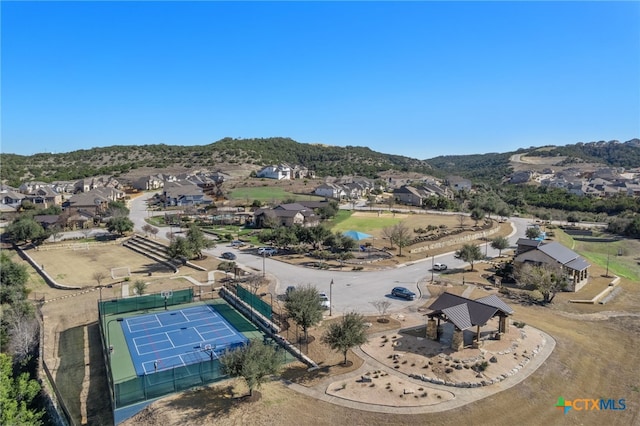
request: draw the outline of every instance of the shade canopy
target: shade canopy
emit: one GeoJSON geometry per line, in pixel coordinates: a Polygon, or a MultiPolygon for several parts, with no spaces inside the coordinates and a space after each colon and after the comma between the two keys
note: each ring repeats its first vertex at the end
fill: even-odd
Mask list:
{"type": "Polygon", "coordinates": [[[357,241],[369,238],[373,237],[372,236],[368,234],[361,232],[353,230],[348,230],[350,231],[344,231],[342,235],[349,237],[357,241]]]}

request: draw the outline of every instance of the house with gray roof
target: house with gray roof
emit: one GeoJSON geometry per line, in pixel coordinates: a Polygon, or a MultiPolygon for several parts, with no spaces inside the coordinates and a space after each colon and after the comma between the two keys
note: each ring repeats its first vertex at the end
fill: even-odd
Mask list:
{"type": "Polygon", "coordinates": [[[427,325],[427,337],[438,342],[441,336],[441,320],[454,325],[454,330],[451,342],[451,348],[457,351],[464,349],[464,331],[476,329],[474,339],[473,346],[478,347],[480,343],[480,328],[486,326],[491,319],[498,318],[498,337],[508,331],[509,323],[508,317],[514,313],[513,309],[495,295],[480,298],[475,300],[445,292],[436,299],[428,308],[431,312],[427,313],[428,320],[427,325]]]}
{"type": "Polygon", "coordinates": [[[255,211],[254,216],[254,220],[257,227],[265,227],[275,225],[288,227],[298,225],[305,227],[310,227],[317,226],[320,222],[320,217],[315,213],[313,209],[298,203],[290,203],[286,204],[281,204],[272,209],[262,208],[255,211]]]}
{"type": "Polygon", "coordinates": [[[581,256],[564,246],[558,242],[543,243],[539,241],[520,239],[518,242],[518,248],[513,262],[517,265],[521,265],[526,263],[539,264],[546,264],[560,267],[562,271],[567,274],[568,282],[568,286],[567,291],[577,291],[585,285],[588,281],[590,264],[581,256]]]}

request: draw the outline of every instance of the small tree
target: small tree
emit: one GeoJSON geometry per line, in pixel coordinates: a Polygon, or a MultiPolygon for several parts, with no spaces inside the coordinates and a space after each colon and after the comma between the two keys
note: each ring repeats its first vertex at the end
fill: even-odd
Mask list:
{"type": "Polygon", "coordinates": [[[27,217],[23,217],[16,220],[6,227],[6,232],[14,241],[19,242],[23,241],[26,242],[35,240],[45,235],[45,231],[41,225],[31,218],[27,217]]]}
{"type": "Polygon", "coordinates": [[[467,216],[463,213],[459,213],[457,216],[458,221],[459,223],[459,227],[462,228],[464,227],[467,216]]]}
{"type": "Polygon", "coordinates": [[[153,235],[154,239],[157,235],[159,231],[160,230],[156,227],[151,226],[149,230],[149,232],[153,235]]]}
{"type": "Polygon", "coordinates": [[[342,352],[344,357],[343,364],[347,364],[347,351],[353,347],[361,345],[367,341],[366,332],[366,328],[364,318],[361,314],[355,312],[351,312],[344,315],[340,321],[329,325],[328,329],[322,337],[322,342],[329,345],[332,349],[342,352]]]}
{"type": "Polygon", "coordinates": [[[518,286],[523,287],[531,287],[539,291],[543,297],[543,303],[547,304],[551,303],[557,292],[564,290],[568,285],[566,276],[560,268],[544,263],[536,265],[526,263],[516,269],[515,274],[518,286]]]}
{"type": "Polygon", "coordinates": [[[388,238],[391,244],[391,248],[395,243],[399,248],[399,256],[402,256],[402,248],[407,246],[409,244],[411,237],[411,230],[402,223],[398,223],[394,225],[389,227],[383,228],[382,233],[385,238],[388,238]]]}
{"type": "Polygon", "coordinates": [[[136,280],[134,283],[133,288],[136,294],[139,296],[143,295],[146,291],[147,285],[143,280],[136,280]]]}
{"type": "Polygon", "coordinates": [[[98,286],[102,286],[101,285],[102,280],[106,278],[106,274],[104,272],[100,271],[95,271],[92,276],[92,278],[96,281],[98,286]]]}
{"type": "Polygon", "coordinates": [[[376,309],[379,313],[380,317],[378,322],[388,322],[388,319],[386,317],[386,313],[390,306],[391,306],[391,302],[387,300],[380,300],[376,301],[370,302],[376,309]]]}
{"type": "Polygon", "coordinates": [[[506,248],[509,247],[509,242],[507,238],[505,237],[500,236],[495,238],[491,241],[491,248],[499,250],[499,256],[501,256],[501,251],[506,248]]]}
{"type": "Polygon", "coordinates": [[[213,241],[207,239],[204,234],[202,230],[195,224],[191,224],[188,229],[187,233],[186,238],[193,254],[194,254],[199,258],[203,258],[202,250],[214,246],[213,241]]]}
{"type": "Polygon", "coordinates": [[[322,318],[323,309],[318,291],[315,286],[307,285],[296,288],[296,291],[291,292],[285,303],[285,308],[289,314],[289,317],[293,319],[298,325],[302,327],[304,334],[304,340],[308,341],[308,328],[318,323],[322,318]]]}
{"type": "Polygon", "coordinates": [[[132,231],[134,226],[133,222],[127,217],[112,217],[107,223],[107,230],[112,233],[115,232],[121,235],[124,235],[124,233],[132,231]]]}
{"type": "Polygon", "coordinates": [[[479,247],[473,244],[465,244],[460,250],[456,251],[455,255],[466,262],[470,263],[472,272],[474,269],[474,262],[483,258],[483,256],[479,247]]]}
{"type": "Polygon", "coordinates": [[[187,260],[193,258],[193,252],[191,247],[189,243],[186,238],[180,236],[174,238],[167,249],[167,253],[171,259],[177,259],[182,258],[187,260]]]}
{"type": "Polygon", "coordinates": [[[220,358],[221,369],[223,373],[233,377],[242,377],[245,381],[249,389],[249,396],[253,396],[253,390],[259,388],[262,384],[266,382],[268,377],[278,373],[281,363],[281,358],[273,346],[266,345],[261,340],[251,340],[249,344],[236,349],[232,351],[226,351],[220,358]]]}
{"type": "Polygon", "coordinates": [[[147,235],[151,233],[153,226],[149,224],[146,224],[142,226],[142,230],[145,234],[146,237],[147,235]]]}
{"type": "Polygon", "coordinates": [[[532,226],[527,228],[525,234],[528,239],[536,239],[540,237],[541,233],[540,228],[536,226],[532,226]]]}
{"type": "Polygon", "coordinates": [[[25,372],[14,375],[14,371],[11,358],[8,354],[0,353],[0,383],[2,383],[2,390],[0,393],[0,424],[7,425],[34,425],[41,424],[41,419],[44,413],[42,410],[35,410],[30,408],[34,400],[39,393],[41,388],[39,384],[36,380],[30,378],[29,374],[25,372]]]}
{"type": "Polygon", "coordinates": [[[477,226],[479,221],[483,219],[484,217],[484,212],[481,210],[477,208],[478,209],[474,209],[471,213],[471,219],[474,220],[475,226],[477,226]]]}

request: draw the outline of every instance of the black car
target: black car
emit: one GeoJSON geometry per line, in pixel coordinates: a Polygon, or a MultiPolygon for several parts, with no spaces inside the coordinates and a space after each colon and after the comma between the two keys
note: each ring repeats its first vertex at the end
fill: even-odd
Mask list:
{"type": "Polygon", "coordinates": [[[416,296],[416,294],[408,289],[404,287],[396,287],[392,289],[391,295],[397,297],[404,298],[408,300],[414,300],[416,296]]]}
{"type": "Polygon", "coordinates": [[[229,260],[235,260],[237,256],[234,253],[230,252],[225,252],[220,256],[224,259],[229,260]]]}

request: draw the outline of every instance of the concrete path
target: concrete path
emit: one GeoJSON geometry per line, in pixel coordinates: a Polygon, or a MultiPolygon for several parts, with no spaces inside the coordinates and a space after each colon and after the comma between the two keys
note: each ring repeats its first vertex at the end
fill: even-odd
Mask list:
{"type": "Polygon", "coordinates": [[[434,384],[413,379],[375,360],[358,348],[353,351],[364,360],[363,365],[355,371],[336,376],[329,377],[316,385],[308,387],[287,381],[282,381],[286,386],[295,391],[316,399],[342,406],[365,411],[398,414],[415,414],[441,412],[460,407],[511,388],[524,380],[537,370],[547,359],[551,354],[556,344],[555,340],[549,335],[539,330],[534,329],[543,336],[546,342],[537,355],[530,360],[519,372],[498,383],[478,388],[460,388],[434,384]],[[341,398],[326,393],[327,387],[332,383],[347,379],[359,377],[372,370],[382,370],[405,381],[410,382],[427,389],[432,389],[453,393],[454,399],[434,405],[430,405],[406,407],[397,407],[365,403],[341,398]]]}

